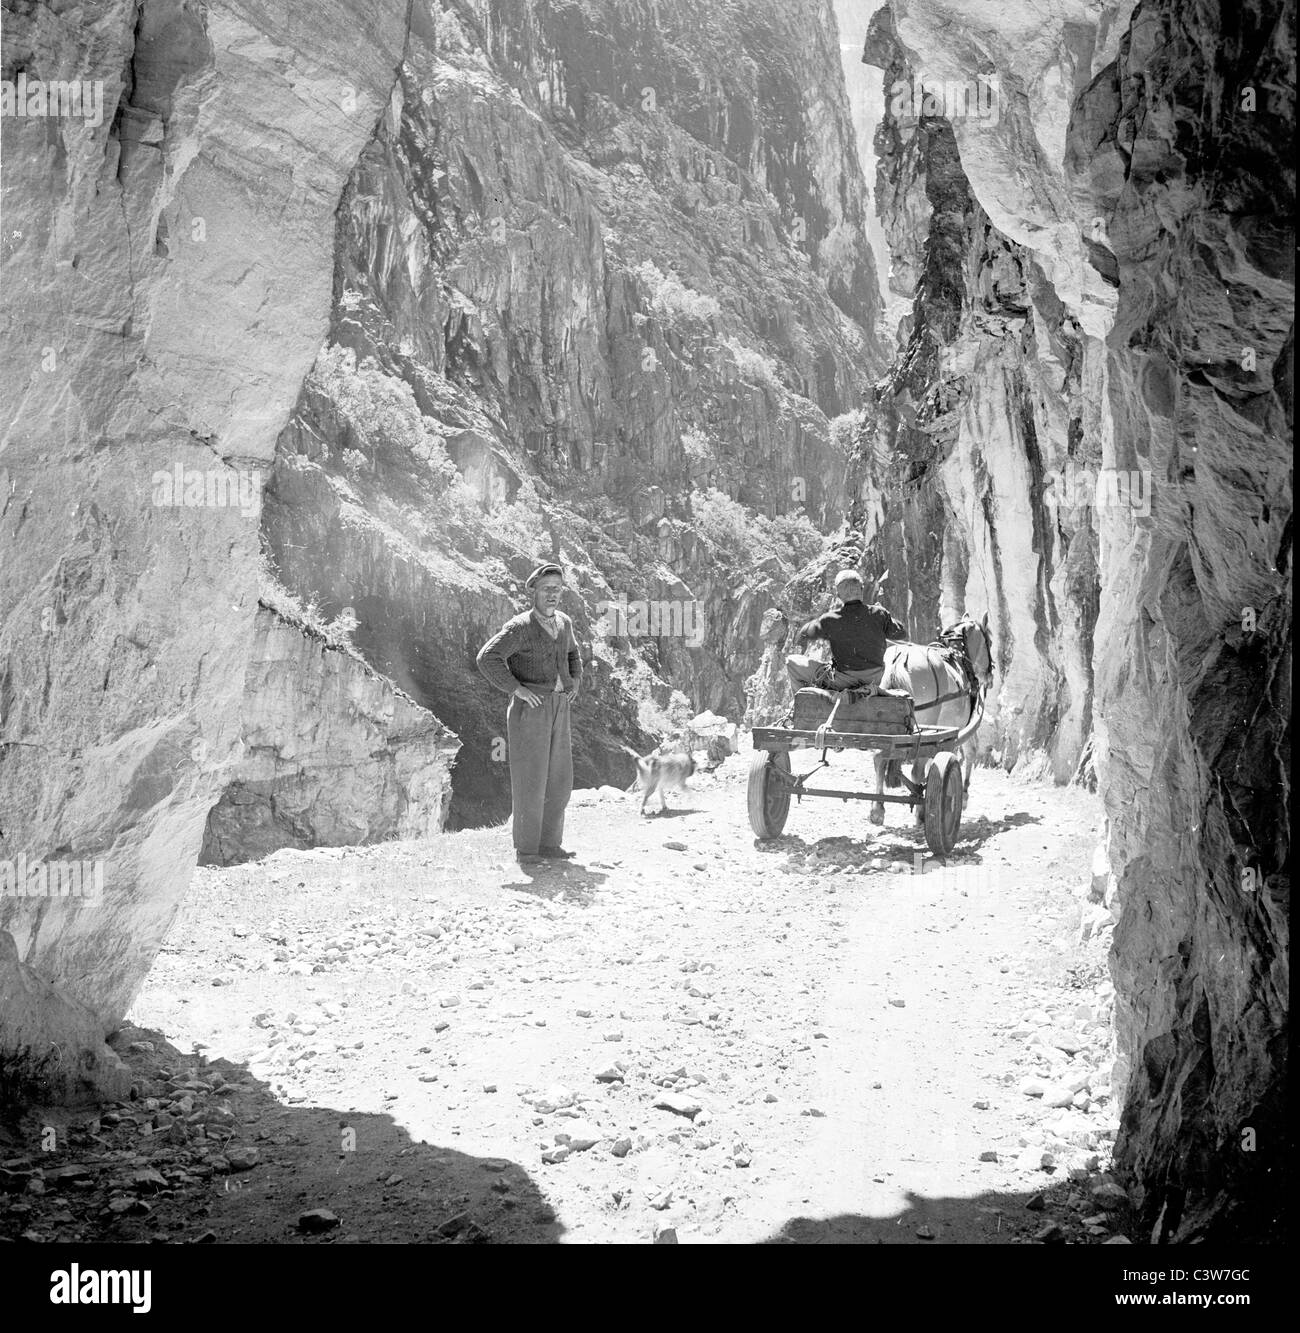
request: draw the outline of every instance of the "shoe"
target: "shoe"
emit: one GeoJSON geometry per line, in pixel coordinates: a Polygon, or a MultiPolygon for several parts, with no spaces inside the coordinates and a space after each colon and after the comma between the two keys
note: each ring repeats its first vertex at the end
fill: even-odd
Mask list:
{"type": "Polygon", "coordinates": [[[545,859],[561,859],[565,860],[574,858],[576,854],[574,852],[566,850],[558,846],[544,846],[539,849],[539,856],[545,859]]]}
{"type": "Polygon", "coordinates": [[[519,865],[535,865],[543,863],[547,858],[539,853],[516,853],[516,859],[519,865]]]}

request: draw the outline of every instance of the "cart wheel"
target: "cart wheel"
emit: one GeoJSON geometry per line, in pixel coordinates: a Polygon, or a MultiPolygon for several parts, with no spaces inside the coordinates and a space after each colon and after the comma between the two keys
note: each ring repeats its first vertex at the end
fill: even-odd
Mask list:
{"type": "Polygon", "coordinates": [[[934,757],[927,771],[924,793],[924,827],[927,844],[934,855],[945,858],[956,844],[960,824],[963,801],[963,784],[960,763],[952,752],[941,752],[934,757]]]}
{"type": "Polygon", "coordinates": [[[748,808],[751,825],[759,839],[768,840],[778,837],[784,828],[790,805],[790,786],[782,777],[774,774],[773,769],[786,776],[791,772],[788,754],[784,751],[755,753],[751,762],[748,786],[748,808]]]}

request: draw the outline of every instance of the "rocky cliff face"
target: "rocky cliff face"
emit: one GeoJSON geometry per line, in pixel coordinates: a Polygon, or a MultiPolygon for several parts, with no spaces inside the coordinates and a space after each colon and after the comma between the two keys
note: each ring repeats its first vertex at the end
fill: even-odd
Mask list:
{"type": "Polygon", "coordinates": [[[406,3],[380,0],[361,23],[342,1],[315,6],[311,23],[290,33],[277,2],[197,7],[175,1],[92,0],[72,22],[49,6],[20,6],[4,15],[3,79],[84,80],[101,91],[103,116],[9,114],[3,118],[3,283],[7,316],[0,334],[6,381],[0,431],[0,861],[41,857],[103,862],[106,882],[100,899],[0,897],[0,928],[13,935],[20,959],[57,990],[9,1040],[40,1050],[84,1035],[63,999],[84,1003],[105,1027],[118,1022],[146,971],[186,886],[239,729],[244,670],[256,606],[257,482],[328,327],[335,210],[346,179],[390,94],[404,39],[406,3]]]}
{"type": "Polygon", "coordinates": [[[580,786],[627,778],[620,742],[648,749],[677,692],[701,707],[738,717],[763,610],[844,516],[848,432],[831,424],[858,405],[867,375],[882,363],[874,338],[879,292],[863,229],[865,188],[855,155],[829,7],[819,1],[747,0],[702,6],[602,2],[421,6],[390,106],[350,178],[340,211],[331,333],[280,445],[263,527],[278,578],[331,617],[352,606],[361,654],[454,729],[463,743],[454,774],[453,824],[504,818],[510,806],[501,742],[504,706],[474,671],[473,653],[515,608],[520,579],[541,557],[559,559],[572,575],[566,608],[592,647],[588,687],[575,715],[575,774],[580,786]]]}
{"type": "Polygon", "coordinates": [[[263,856],[281,848],[352,845],[395,838],[425,838],[441,832],[450,798],[450,773],[458,743],[445,725],[368,666],[348,644],[308,627],[288,609],[262,604],[257,614],[246,679],[240,753],[220,802],[209,813],[200,863],[220,865],[263,856]]]}
{"type": "Polygon", "coordinates": [[[1279,1213],[1287,1131],[1279,1115],[1285,1058],[1288,863],[1289,595],[1293,305],[1289,226],[1295,176],[1280,154],[1293,133],[1292,30],[1276,6],[1069,6],[1017,15],[944,0],[898,0],[875,24],[866,54],[890,73],[959,86],[996,78],[1002,100],[996,117],[955,114],[947,91],[909,127],[886,122],[879,192],[898,251],[894,280],[918,294],[905,352],[881,392],[881,433],[864,432],[862,466],[871,478],[893,450],[910,460],[905,483],[883,487],[863,518],[877,563],[911,570],[910,598],[926,612],[989,596],[1004,674],[990,743],[1005,755],[1044,746],[1058,775],[1068,772],[1091,718],[1122,908],[1113,955],[1125,1112],[1118,1154],[1149,1220],[1163,1237],[1269,1231],[1279,1213]],[[924,246],[906,243],[911,221],[928,220],[924,246]]]}
{"type": "Polygon", "coordinates": [[[889,574],[886,600],[923,642],[966,610],[989,613],[999,673],[979,739],[982,752],[995,762],[1039,768],[1058,780],[1069,780],[1083,756],[1092,714],[1092,633],[1097,604],[1096,538],[1090,506],[1072,502],[1100,461],[1100,447],[1084,429],[1089,371],[1086,338],[1033,255],[994,226],[966,176],[954,129],[941,104],[913,115],[912,91],[924,78],[895,38],[891,12],[885,8],[872,18],[864,56],[884,73],[887,109],[877,135],[877,199],[891,243],[891,287],[914,301],[895,364],[876,390],[877,411],[866,415],[853,473],[858,501],[853,516],[866,541],[868,571],[889,574]]]}

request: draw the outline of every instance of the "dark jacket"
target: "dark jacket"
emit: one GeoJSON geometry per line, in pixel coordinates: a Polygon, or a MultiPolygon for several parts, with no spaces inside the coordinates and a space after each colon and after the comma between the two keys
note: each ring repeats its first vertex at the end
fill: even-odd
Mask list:
{"type": "Polygon", "coordinates": [[[513,618],[481,648],[477,656],[477,666],[488,682],[503,693],[512,694],[520,684],[534,690],[553,691],[558,675],[566,692],[578,687],[582,672],[582,663],[571,619],[562,612],[555,612],[560,631],[554,640],[548,635],[529,610],[513,618]]]}
{"type": "Polygon", "coordinates": [[[880,604],[869,606],[860,601],[851,601],[805,624],[798,632],[797,643],[801,649],[810,639],[825,639],[830,643],[833,668],[842,671],[858,671],[883,667],[887,638],[906,639],[906,629],[880,604]]]}

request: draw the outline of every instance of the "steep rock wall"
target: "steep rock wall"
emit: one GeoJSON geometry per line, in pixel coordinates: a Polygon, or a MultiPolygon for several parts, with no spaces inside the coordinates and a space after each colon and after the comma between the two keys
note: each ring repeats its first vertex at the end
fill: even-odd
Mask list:
{"type": "Polygon", "coordinates": [[[1017,32],[1005,11],[959,0],[897,0],[891,20],[909,65],[943,78],[995,71],[1012,95],[998,124],[955,123],[952,134],[971,194],[1004,238],[1030,256],[1082,334],[1080,455],[1107,471],[1144,478],[1150,513],[1129,502],[1094,505],[1099,596],[1093,643],[1095,760],[1122,906],[1113,955],[1124,1110],[1116,1157],[1148,1221],[1164,1239],[1274,1234],[1285,1200],[1288,1133],[1280,1111],[1285,1062],[1289,842],[1284,814],[1289,785],[1290,551],[1293,168],[1281,156],[1294,131],[1293,28],[1281,7],[1154,4],[1034,10],[1034,32],[1017,32]]]}
{"type": "Polygon", "coordinates": [[[898,358],[876,392],[877,411],[866,416],[853,473],[858,502],[852,515],[866,542],[868,573],[890,573],[885,599],[919,640],[926,641],[966,610],[989,614],[999,672],[978,741],[983,755],[1008,767],[1031,765],[1065,781],[1077,771],[1090,735],[1092,631],[1097,609],[1096,522],[1091,505],[1071,503],[1100,462],[1101,448],[1086,426],[1090,369],[1088,340],[1031,253],[998,230],[975,196],[963,168],[952,121],[940,113],[912,115],[892,91],[922,79],[896,40],[889,9],[873,16],[863,58],[883,70],[889,103],[877,137],[877,200],[894,247],[891,285],[914,299],[898,358]]]}
{"type": "Polygon", "coordinates": [[[104,861],[106,888],[100,899],[0,898],[0,929],[13,935],[18,958],[53,990],[4,1041],[37,1052],[71,1032],[63,998],[83,1004],[106,1029],[119,1021],[152,960],[185,888],[238,731],[246,653],[256,604],[257,482],[328,325],[334,214],[344,182],[387,100],[405,37],[406,3],[380,0],[359,20],[352,5],[326,0],[290,33],[276,3],[215,3],[202,9],[172,0],[91,0],[69,16],[41,4],[5,11],[3,77],[100,81],[104,117],[5,116],[1,357],[6,376],[0,446],[0,859],[41,856],[104,861]],[[199,504],[172,506],[156,477],[200,473],[199,504]],[[232,480],[245,503],[221,503],[232,480]]]}

